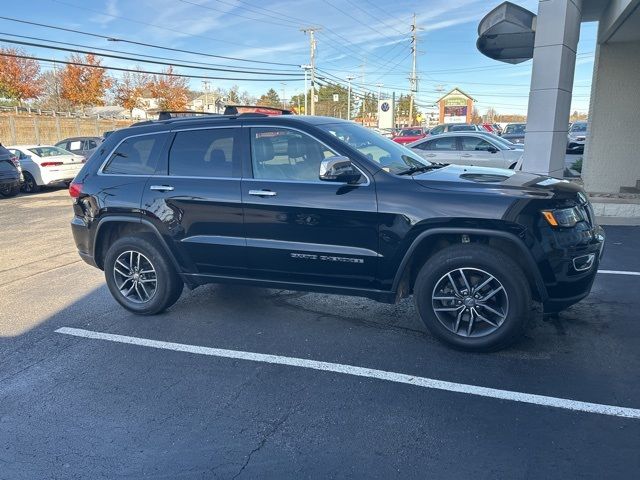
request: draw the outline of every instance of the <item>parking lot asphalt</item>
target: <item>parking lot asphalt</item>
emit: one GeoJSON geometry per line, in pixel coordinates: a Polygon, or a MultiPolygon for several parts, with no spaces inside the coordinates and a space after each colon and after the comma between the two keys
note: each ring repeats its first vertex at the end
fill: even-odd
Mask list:
{"type": "Polygon", "coordinates": [[[155,317],[137,317],[126,312],[109,295],[100,272],[77,258],[69,229],[70,201],[64,190],[56,190],[0,201],[0,478],[349,478],[633,478],[640,470],[640,417],[571,410],[569,400],[621,407],[640,414],[640,312],[640,276],[628,272],[640,272],[640,227],[605,227],[608,239],[601,270],[620,273],[599,273],[590,296],[555,319],[534,318],[524,340],[512,348],[495,354],[471,354],[452,350],[436,342],[423,328],[410,299],[393,306],[357,298],[233,286],[207,286],[186,292],[172,309],[155,317]],[[559,406],[538,405],[511,397],[482,396],[470,386],[549,397],[559,406]],[[457,391],[418,386],[420,379],[440,380],[464,387],[457,391]],[[57,333],[61,327],[115,335],[101,339],[57,333]],[[313,369],[309,361],[330,362],[341,370],[313,369]],[[410,384],[380,378],[377,370],[407,380],[410,384]],[[352,366],[375,370],[358,376],[352,366]],[[274,363],[255,354],[273,355],[274,363]]]}

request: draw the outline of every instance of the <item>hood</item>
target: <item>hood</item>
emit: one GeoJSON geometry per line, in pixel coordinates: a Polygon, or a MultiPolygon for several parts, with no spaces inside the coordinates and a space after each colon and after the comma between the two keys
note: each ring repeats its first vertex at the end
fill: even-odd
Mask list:
{"type": "Polygon", "coordinates": [[[532,198],[568,198],[575,199],[578,192],[583,192],[581,187],[571,182],[550,177],[518,171],[503,169],[468,166],[451,165],[439,169],[412,176],[415,182],[426,188],[440,190],[456,190],[462,192],[469,192],[493,194],[532,198]]]}

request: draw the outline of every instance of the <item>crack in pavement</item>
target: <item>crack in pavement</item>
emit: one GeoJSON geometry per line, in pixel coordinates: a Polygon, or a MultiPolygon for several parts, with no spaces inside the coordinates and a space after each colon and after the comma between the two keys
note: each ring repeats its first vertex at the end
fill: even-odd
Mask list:
{"type": "MultiPolygon", "coordinates": [[[[236,474],[231,479],[235,479],[240,476],[249,464],[254,454],[261,450],[266,444],[269,438],[276,434],[281,427],[300,406],[301,402],[298,402],[291,407],[288,412],[283,415],[278,421],[272,424],[272,428],[264,434],[257,446],[250,451],[244,463],[236,474]]],[[[302,388],[296,393],[298,394],[307,388],[302,388]]]]}

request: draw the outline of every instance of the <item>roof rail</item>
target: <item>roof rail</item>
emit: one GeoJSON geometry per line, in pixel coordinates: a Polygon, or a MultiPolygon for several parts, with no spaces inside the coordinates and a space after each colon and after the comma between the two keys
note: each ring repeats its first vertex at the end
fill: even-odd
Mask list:
{"type": "Polygon", "coordinates": [[[158,120],[166,120],[174,118],[185,117],[190,117],[208,115],[219,115],[221,114],[211,112],[207,112],[189,111],[191,110],[183,111],[178,110],[174,111],[168,110],[158,111],[158,120]]]}
{"type": "Polygon", "coordinates": [[[262,114],[267,116],[280,115],[293,115],[294,113],[290,110],[267,106],[238,105],[227,105],[224,111],[224,115],[236,115],[248,113],[253,113],[262,114]]]}

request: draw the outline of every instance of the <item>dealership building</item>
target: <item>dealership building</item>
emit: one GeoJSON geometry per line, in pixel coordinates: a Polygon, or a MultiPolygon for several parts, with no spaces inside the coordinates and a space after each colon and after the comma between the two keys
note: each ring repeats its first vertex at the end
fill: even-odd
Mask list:
{"type": "Polygon", "coordinates": [[[507,1],[487,14],[479,26],[478,49],[490,58],[509,63],[517,63],[533,59],[526,132],[524,170],[561,177],[563,173],[577,49],[581,23],[598,21],[598,31],[593,74],[588,128],[582,174],[586,191],[610,193],[636,192],[640,183],[640,0],[540,0],[536,14],[507,1]]]}

